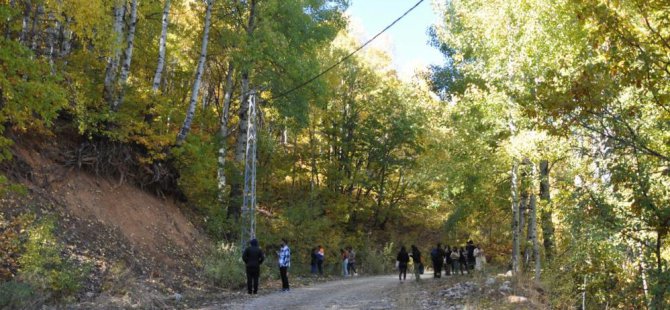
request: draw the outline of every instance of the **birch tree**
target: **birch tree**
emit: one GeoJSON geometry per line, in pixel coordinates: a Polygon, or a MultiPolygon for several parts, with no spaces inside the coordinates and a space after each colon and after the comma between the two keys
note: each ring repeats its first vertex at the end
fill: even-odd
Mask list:
{"type": "Polygon", "coordinates": [[[138,0],[132,0],[131,5],[130,20],[127,39],[127,46],[124,51],[123,58],[119,80],[118,94],[111,106],[111,111],[118,111],[118,110],[124,99],[127,82],[130,72],[134,44],[137,19],[137,12],[138,0]]]}
{"type": "Polygon", "coordinates": [[[225,167],[227,148],[226,138],[228,137],[228,131],[229,113],[233,89],[233,81],[234,65],[229,62],[227,73],[226,72],[225,88],[222,111],[220,120],[218,136],[220,143],[218,154],[218,165],[217,174],[218,196],[219,204],[223,205],[225,200],[224,193],[226,185],[225,167]]]}
{"type": "Polygon", "coordinates": [[[115,98],[115,91],[116,75],[117,75],[121,52],[121,46],[123,42],[123,21],[125,13],[125,0],[117,0],[117,1],[114,7],[114,14],[113,31],[115,40],[111,49],[111,54],[108,59],[104,81],[104,91],[103,95],[105,99],[112,108],[113,102],[115,98]]]}
{"type": "Polygon", "coordinates": [[[166,48],[167,34],[169,22],[169,14],[170,10],[171,0],[165,0],[164,8],[163,10],[161,22],[161,34],[159,40],[158,61],[156,71],[153,78],[152,89],[155,94],[160,87],[161,79],[165,61],[166,48]]]}
{"type": "Polygon", "coordinates": [[[195,78],[193,84],[189,105],[184,122],[180,130],[176,139],[177,146],[184,142],[188,134],[191,129],[191,125],[195,114],[202,76],[203,76],[207,55],[207,49],[211,19],[211,13],[214,0],[206,0],[206,10],[204,28],[200,55],[196,70],[195,78]]]}
{"type": "Polygon", "coordinates": [[[543,203],[542,205],[541,218],[541,224],[543,236],[543,243],[546,257],[548,261],[551,261],[554,255],[554,232],[553,215],[551,201],[549,174],[549,161],[545,159],[541,160],[539,165],[540,175],[540,198],[543,203]]]}
{"type": "MultiPolygon", "coordinates": [[[[241,82],[240,105],[238,112],[238,131],[236,140],[235,157],[235,161],[242,167],[244,167],[245,154],[247,138],[247,132],[249,112],[248,98],[250,89],[249,84],[250,84],[249,77],[252,63],[244,63],[241,69],[241,82]]],[[[228,209],[228,216],[236,219],[240,217],[242,204],[241,197],[243,193],[242,182],[235,182],[231,184],[231,190],[230,194],[231,198],[230,205],[228,209]]],[[[244,27],[247,39],[247,45],[251,43],[256,24],[256,10],[257,0],[252,0],[248,3],[249,7],[249,14],[246,26],[244,27]]]]}

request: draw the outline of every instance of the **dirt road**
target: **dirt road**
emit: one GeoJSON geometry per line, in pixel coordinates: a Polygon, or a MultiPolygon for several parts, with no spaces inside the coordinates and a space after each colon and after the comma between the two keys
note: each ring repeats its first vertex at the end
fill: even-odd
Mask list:
{"type": "Polygon", "coordinates": [[[249,299],[231,304],[212,306],[204,309],[212,310],[217,309],[234,309],[238,310],[249,309],[378,309],[376,310],[406,308],[412,304],[412,298],[408,298],[410,292],[416,289],[416,284],[408,277],[407,281],[401,283],[396,276],[388,276],[366,277],[358,277],[324,283],[312,286],[293,289],[289,292],[277,292],[266,295],[255,296],[249,299]]]}

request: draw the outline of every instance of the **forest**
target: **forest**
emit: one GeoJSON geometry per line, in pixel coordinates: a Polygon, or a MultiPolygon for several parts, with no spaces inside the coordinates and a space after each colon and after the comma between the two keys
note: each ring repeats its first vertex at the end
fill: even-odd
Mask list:
{"type": "MultiPolygon", "coordinates": [[[[429,29],[431,44],[445,56],[443,65],[419,69],[412,78],[400,78],[387,52],[371,47],[358,50],[362,43],[351,28],[344,0],[0,0],[0,198],[27,194],[16,175],[16,145],[28,138],[59,143],[57,161],[64,166],[135,186],[161,198],[177,200],[193,217],[213,248],[222,249],[218,259],[240,254],[220,244],[238,244],[244,227],[245,167],[250,123],[255,129],[256,235],[263,245],[278,244],[281,237],[291,240],[296,262],[309,260],[309,249],[321,243],[335,257],[338,249],[350,244],[369,259],[369,272],[386,272],[400,243],[428,249],[437,243],[460,245],[471,239],[484,246],[492,263],[545,291],[544,303],[551,308],[663,309],[670,303],[669,238],[670,214],[670,4],[665,0],[436,0],[431,4],[442,20],[429,29]],[[257,109],[250,114],[250,99],[257,109]]],[[[26,284],[34,290],[56,290],[55,298],[77,292],[76,276],[64,274],[68,281],[45,283],[35,280],[52,258],[65,267],[58,254],[36,250],[26,234],[60,224],[13,211],[0,206],[0,245],[2,257],[0,291],[26,284]]],[[[217,285],[227,284],[226,275],[213,275],[217,285]]]]}

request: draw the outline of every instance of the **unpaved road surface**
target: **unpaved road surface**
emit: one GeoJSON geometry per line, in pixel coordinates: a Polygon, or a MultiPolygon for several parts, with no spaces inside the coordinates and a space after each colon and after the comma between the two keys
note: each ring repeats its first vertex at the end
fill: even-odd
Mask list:
{"type": "Polygon", "coordinates": [[[203,309],[211,310],[218,309],[233,309],[237,310],[252,309],[374,309],[378,310],[387,309],[404,309],[412,306],[412,298],[409,298],[410,292],[416,289],[416,284],[408,277],[407,281],[401,283],[396,276],[390,276],[364,277],[358,277],[329,282],[312,286],[292,289],[288,292],[276,292],[265,295],[257,295],[245,300],[223,305],[214,305],[203,309]]]}

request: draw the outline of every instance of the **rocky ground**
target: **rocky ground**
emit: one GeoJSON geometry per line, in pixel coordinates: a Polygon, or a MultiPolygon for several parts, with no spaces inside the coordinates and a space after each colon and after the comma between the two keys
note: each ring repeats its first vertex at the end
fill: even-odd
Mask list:
{"type": "Polygon", "coordinates": [[[275,288],[255,296],[240,294],[236,298],[223,302],[217,302],[197,308],[202,310],[225,309],[425,309],[429,310],[446,309],[456,310],[475,309],[541,309],[545,308],[538,302],[541,296],[515,287],[510,277],[500,274],[481,273],[471,275],[445,276],[436,280],[432,274],[425,274],[420,282],[413,280],[399,281],[395,275],[371,277],[357,277],[310,285],[293,289],[287,293],[279,291],[275,288]],[[533,295],[533,298],[524,297],[520,294],[533,295]]]}

